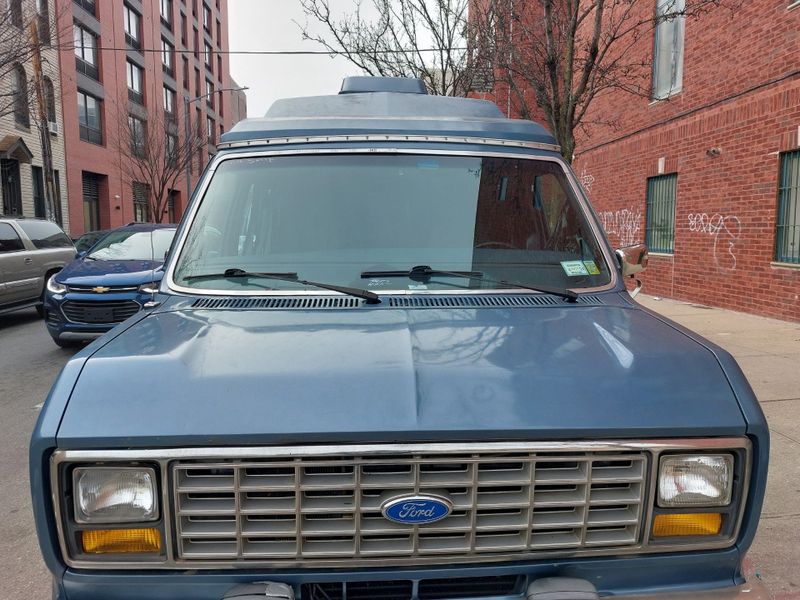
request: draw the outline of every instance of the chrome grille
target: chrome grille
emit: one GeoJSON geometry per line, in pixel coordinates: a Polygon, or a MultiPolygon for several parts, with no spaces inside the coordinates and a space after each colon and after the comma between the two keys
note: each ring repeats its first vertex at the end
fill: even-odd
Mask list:
{"type": "Polygon", "coordinates": [[[648,456],[641,452],[597,452],[519,452],[468,454],[364,455],[174,462],[171,467],[178,558],[187,561],[251,561],[304,564],[344,558],[364,561],[385,557],[401,559],[478,557],[499,554],[625,547],[640,543],[648,456]],[[394,523],[381,516],[381,505],[392,498],[420,493],[449,497],[454,506],[452,514],[439,522],[416,526],[394,523]]]}

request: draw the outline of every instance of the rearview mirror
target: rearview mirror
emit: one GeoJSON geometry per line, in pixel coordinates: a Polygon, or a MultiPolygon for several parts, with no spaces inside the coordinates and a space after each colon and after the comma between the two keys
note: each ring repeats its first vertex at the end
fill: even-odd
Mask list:
{"type": "Polygon", "coordinates": [[[643,244],[637,244],[620,248],[616,250],[616,254],[620,262],[622,273],[624,277],[631,277],[647,268],[649,257],[647,246],[643,244]]]}

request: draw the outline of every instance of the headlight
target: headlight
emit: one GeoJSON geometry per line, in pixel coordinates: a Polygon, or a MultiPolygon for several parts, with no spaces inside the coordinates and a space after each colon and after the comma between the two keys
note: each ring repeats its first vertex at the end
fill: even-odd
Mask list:
{"type": "Polygon", "coordinates": [[[662,457],[659,470],[658,505],[662,507],[711,507],[728,505],[731,501],[733,476],[733,455],[675,455],[662,457]]]}
{"type": "Polygon", "coordinates": [[[55,281],[55,274],[48,279],[46,286],[48,291],[54,294],[59,294],[67,292],[67,287],[64,285],[55,281]]]}
{"type": "Polygon", "coordinates": [[[159,282],[149,282],[139,286],[138,292],[152,295],[158,293],[159,289],[159,282]]]}
{"type": "Polygon", "coordinates": [[[154,469],[147,468],[89,467],[91,468],[76,468],[73,473],[75,514],[75,521],[79,523],[119,523],[153,521],[158,519],[158,507],[154,469]]]}

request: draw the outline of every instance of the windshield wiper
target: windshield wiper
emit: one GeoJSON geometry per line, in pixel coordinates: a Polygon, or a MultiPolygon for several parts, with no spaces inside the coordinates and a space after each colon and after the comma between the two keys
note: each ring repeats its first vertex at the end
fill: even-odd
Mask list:
{"type": "Polygon", "coordinates": [[[298,274],[294,272],[279,273],[271,272],[248,272],[239,268],[230,268],[221,273],[197,275],[185,277],[185,281],[205,279],[224,278],[228,279],[243,278],[261,278],[272,279],[297,283],[329,290],[364,299],[369,304],[379,304],[381,301],[379,295],[367,290],[306,280],[298,278],[298,274]]]}
{"type": "Polygon", "coordinates": [[[407,271],[366,271],[361,273],[361,278],[386,277],[407,277],[413,280],[427,280],[432,276],[444,276],[459,277],[483,281],[487,283],[530,290],[562,297],[572,302],[576,302],[579,294],[567,289],[558,289],[545,286],[534,286],[514,281],[488,279],[480,272],[436,270],[426,265],[418,265],[407,271]]]}

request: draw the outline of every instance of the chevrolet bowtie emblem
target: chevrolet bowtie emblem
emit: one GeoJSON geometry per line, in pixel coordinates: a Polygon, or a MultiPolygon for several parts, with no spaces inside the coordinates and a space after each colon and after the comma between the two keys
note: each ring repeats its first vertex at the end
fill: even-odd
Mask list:
{"type": "Polygon", "coordinates": [[[92,292],[100,294],[110,291],[110,287],[98,286],[91,289],[92,292]]]}

